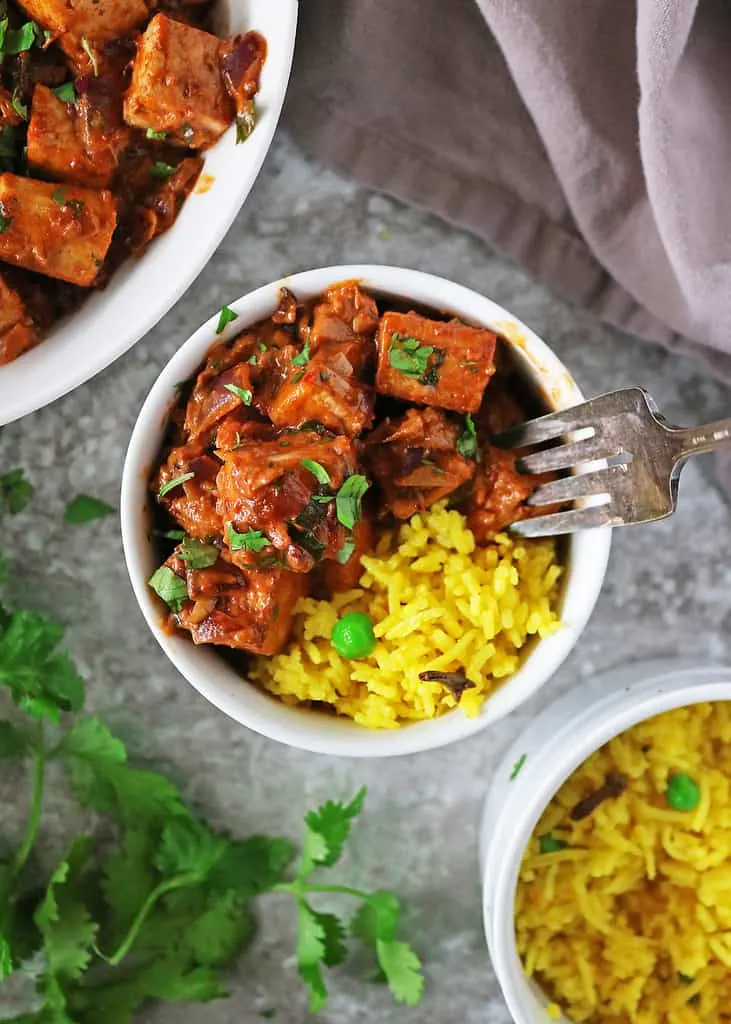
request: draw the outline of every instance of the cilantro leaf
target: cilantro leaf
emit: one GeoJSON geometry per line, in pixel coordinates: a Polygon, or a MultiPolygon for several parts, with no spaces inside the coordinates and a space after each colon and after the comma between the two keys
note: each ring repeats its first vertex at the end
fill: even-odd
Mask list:
{"type": "Polygon", "coordinates": [[[243,840],[229,841],[220,859],[213,868],[207,881],[211,888],[221,892],[233,891],[242,899],[249,900],[272,889],[283,880],[285,870],[293,858],[294,850],[292,844],[284,839],[255,835],[243,840]]]}
{"type": "Polygon", "coordinates": [[[201,823],[190,817],[172,819],[165,826],[155,860],[155,867],[164,875],[190,874],[202,879],[206,877],[225,852],[226,841],[217,837],[201,823]]]}
{"type": "Polygon", "coordinates": [[[245,406],[249,406],[252,404],[253,396],[253,392],[249,389],[240,387],[232,383],[224,384],[225,389],[240,399],[245,406]]]}
{"type": "Polygon", "coordinates": [[[348,477],[341,486],[336,496],[336,507],[338,521],[348,529],[352,529],[357,521],[361,519],[361,500],[370,486],[365,476],[355,474],[348,477]]]}
{"type": "Polygon", "coordinates": [[[170,491],[195,477],[195,472],[188,472],[172,479],[161,485],[158,494],[159,497],[163,497],[170,491]]]}
{"type": "Polygon", "coordinates": [[[65,506],[64,521],[71,525],[77,525],[89,522],[116,513],[116,508],[101,500],[86,494],[79,494],[65,506]]]}
{"type": "Polygon", "coordinates": [[[238,314],[225,304],[220,311],[219,318],[216,329],[216,334],[221,335],[228,324],[238,319],[238,314]]]}
{"type": "Polygon", "coordinates": [[[51,90],[58,99],[67,104],[75,104],[77,100],[77,96],[75,86],[73,82],[69,81],[51,90]]]}
{"type": "Polygon", "coordinates": [[[11,723],[6,721],[0,721],[0,761],[24,757],[29,751],[30,745],[27,735],[11,723]]]}
{"type": "Polygon", "coordinates": [[[260,552],[266,547],[271,545],[271,542],[262,531],[250,530],[245,533],[238,533],[230,523],[228,526],[228,543],[232,551],[240,550],[242,549],[253,552],[260,552]]]}
{"type": "Polygon", "coordinates": [[[105,861],[102,883],[102,890],[111,915],[111,939],[118,944],[126,933],[146,896],[152,891],[156,883],[156,875],[152,861],[154,849],[154,833],[145,828],[132,827],[125,832],[119,845],[112,850],[105,861]]]}
{"type": "MultiPolygon", "coordinates": [[[[211,967],[222,967],[230,963],[252,940],[256,930],[253,916],[240,896],[233,891],[210,895],[199,914],[185,928],[184,945],[198,964],[211,967]]],[[[188,893],[175,893],[179,897],[186,897],[188,893]]]]}
{"type": "Polygon", "coordinates": [[[300,353],[297,354],[292,360],[292,365],[299,367],[304,366],[310,361],[310,349],[309,342],[306,341],[300,353]]]}
{"type": "Polygon", "coordinates": [[[319,463],[308,458],[304,458],[300,460],[300,465],[311,473],[321,485],[331,485],[331,478],[327,470],[319,463]]]}
{"type": "Polygon", "coordinates": [[[64,979],[74,979],[81,976],[91,961],[97,929],[83,901],[84,875],[93,850],[90,836],[81,836],[73,841],[69,851],[52,875],[45,895],[34,915],[34,920],[43,938],[48,967],[48,974],[57,981],[64,979]]]}
{"type": "Polygon", "coordinates": [[[320,834],[307,827],[302,847],[298,877],[303,878],[310,874],[318,864],[323,864],[329,855],[329,848],[326,839],[320,834]]]}
{"type": "Polygon", "coordinates": [[[0,686],[5,685],[17,706],[33,717],[58,721],[60,712],[78,710],[84,703],[84,685],[66,652],[56,650],[63,636],[63,628],[55,621],[35,613],[21,611],[12,614],[5,622],[0,639],[0,686]]]}
{"type": "Polygon", "coordinates": [[[361,813],[367,789],[362,788],[353,800],[348,805],[328,801],[316,811],[308,813],[305,819],[308,829],[323,839],[326,847],[326,853],[313,857],[314,862],[325,867],[333,866],[340,858],[345,843],[350,833],[352,820],[361,813]]]}
{"type": "Polygon", "coordinates": [[[0,475],[0,514],[7,513],[12,515],[17,514],[24,510],[32,497],[35,489],[25,476],[23,468],[19,468],[0,475]]]}
{"type": "Polygon", "coordinates": [[[163,822],[185,813],[177,788],[161,774],[128,767],[125,747],[97,717],[89,716],[79,720],[64,736],[60,748],[73,792],[79,802],[100,812],[115,813],[126,825],[137,826],[152,822],[163,822]]]}
{"type": "Polygon", "coordinates": [[[356,548],[355,542],[350,537],[344,541],[342,546],[336,554],[336,559],[339,564],[343,565],[348,563],[356,548]]]}
{"type": "Polygon", "coordinates": [[[414,951],[408,944],[393,940],[378,940],[376,949],[379,964],[387,980],[388,985],[395,999],[400,1002],[413,1007],[419,1003],[423,995],[424,983],[420,960],[414,951]]]}
{"type": "Polygon", "coordinates": [[[163,131],[158,131],[152,128],[148,127],[146,131],[146,137],[151,140],[163,140],[167,138],[167,132],[163,131]]]}
{"type": "Polygon", "coordinates": [[[378,940],[388,941],[395,937],[400,917],[401,909],[399,901],[394,894],[388,891],[381,890],[367,896],[351,923],[352,933],[374,948],[378,940]]]}
{"type": "Polygon", "coordinates": [[[319,965],[324,961],[327,952],[325,928],[319,919],[319,915],[310,907],[304,899],[298,899],[298,937],[296,950],[299,974],[310,992],[309,1008],[310,1012],[319,1012],[327,998],[327,989],[323,980],[319,965]]]}
{"type": "Polygon", "coordinates": [[[29,50],[35,42],[36,28],[34,21],[24,23],[19,29],[6,29],[1,49],[4,54],[18,54],[29,50]]]}
{"type": "Polygon", "coordinates": [[[176,574],[167,566],[161,566],[148,581],[148,584],[169,607],[173,612],[178,613],[182,610],[183,606],[189,598],[186,580],[176,574]]]}
{"type": "Polygon", "coordinates": [[[427,373],[430,357],[434,351],[434,347],[421,345],[418,339],[411,337],[404,337],[394,331],[391,336],[391,343],[389,349],[389,362],[392,368],[410,377],[421,378],[427,373]]]}
{"type": "Polygon", "coordinates": [[[327,913],[313,912],[323,930],[323,938],[325,949],[322,961],[329,967],[337,966],[345,961],[347,954],[347,948],[345,942],[345,930],[339,918],[333,914],[327,913]]]}
{"type": "Polygon", "coordinates": [[[253,98],[243,104],[242,109],[237,112],[236,117],[236,144],[238,145],[246,141],[254,130],[256,123],[256,111],[253,98]]]}
{"type": "Polygon", "coordinates": [[[219,549],[213,544],[209,544],[197,538],[187,537],[180,547],[180,556],[192,570],[197,570],[207,568],[215,564],[219,556],[219,549]]]}
{"type": "Polygon", "coordinates": [[[509,777],[509,781],[513,781],[518,776],[527,760],[527,754],[523,753],[518,759],[513,766],[512,770],[509,777]]]}
{"type": "Polygon", "coordinates": [[[458,439],[456,445],[457,451],[464,457],[469,459],[476,460],[478,453],[478,446],[476,428],[472,416],[468,413],[465,418],[465,430],[458,439]]]}

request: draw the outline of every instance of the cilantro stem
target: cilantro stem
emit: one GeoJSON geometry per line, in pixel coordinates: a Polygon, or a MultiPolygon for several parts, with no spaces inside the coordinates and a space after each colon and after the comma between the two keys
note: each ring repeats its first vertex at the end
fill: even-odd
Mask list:
{"type": "Polygon", "coordinates": [[[24,837],[15,857],[13,867],[13,873],[15,877],[19,876],[26,864],[35,843],[40,823],[42,812],[46,759],[46,754],[43,744],[42,724],[38,723],[38,744],[34,752],[33,790],[31,808],[24,837]]]}
{"type": "Polygon", "coordinates": [[[291,883],[281,883],[274,886],[271,891],[278,892],[286,892],[292,894],[317,893],[331,893],[347,895],[360,900],[366,900],[369,894],[351,887],[339,885],[313,885],[298,881],[291,883]]]}
{"type": "Polygon", "coordinates": [[[158,901],[165,895],[174,890],[196,884],[201,879],[197,872],[186,872],[162,882],[152,890],[142,905],[130,927],[126,936],[117,950],[112,956],[106,956],[97,948],[95,952],[112,967],[117,966],[131,950],[148,915],[158,901]]]}

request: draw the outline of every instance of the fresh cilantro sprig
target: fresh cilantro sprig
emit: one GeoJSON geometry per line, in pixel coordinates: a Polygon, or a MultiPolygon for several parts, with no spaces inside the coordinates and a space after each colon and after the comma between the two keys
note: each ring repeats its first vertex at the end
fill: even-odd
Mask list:
{"type": "Polygon", "coordinates": [[[33,496],[34,488],[27,478],[23,469],[19,468],[0,474],[0,515],[5,513],[14,515],[23,511],[33,496]]]}
{"type": "Polygon", "coordinates": [[[396,1000],[412,1006],[418,1004],[423,994],[424,981],[418,956],[410,946],[396,939],[401,910],[398,899],[392,893],[381,891],[370,893],[348,886],[315,883],[309,880],[317,870],[334,866],[340,859],[354,819],[362,812],[366,789],[362,789],[349,804],[329,801],[318,810],[307,815],[305,836],[299,864],[293,881],[276,884],[274,891],[291,894],[296,900],[299,926],[297,953],[299,973],[310,994],[309,1009],[314,1013],[323,1007],[328,995],[322,969],[343,963],[347,955],[346,928],[336,915],[315,910],[308,897],[324,893],[343,895],[360,901],[360,906],[349,926],[349,931],[373,948],[381,971],[396,1000]]]}
{"type": "MultiPolygon", "coordinates": [[[[288,894],[295,902],[299,925],[296,957],[314,1011],[328,998],[322,970],[345,960],[347,931],[372,948],[395,998],[411,1006],[420,1000],[423,984],[419,961],[412,948],[395,938],[401,909],[395,896],[385,892],[367,893],[343,884],[323,884],[312,875],[338,863],[354,820],[363,808],[364,790],[348,804],[329,802],[307,816],[304,842],[298,865],[290,870],[295,850],[286,839],[256,835],[242,840],[214,831],[186,805],[177,787],[164,775],[131,765],[125,746],[98,717],[82,714],[85,684],[62,646],[63,628],[47,616],[0,607],[0,685],[17,709],[12,720],[0,721],[0,762],[28,762],[32,781],[26,827],[14,853],[0,863],[0,987],[22,997],[15,1024],[97,1024],[101,1020],[130,1024],[141,1006],[152,999],[198,1002],[224,997],[226,973],[251,942],[256,929],[253,902],[268,893],[288,894]],[[50,803],[48,769],[54,762],[62,766],[72,795],[83,808],[107,819],[100,843],[90,834],[76,835],[44,885],[33,856],[42,834],[44,804],[50,803]],[[321,893],[338,894],[360,902],[348,929],[335,914],[321,912],[311,903],[321,893]]],[[[214,547],[187,537],[179,547],[188,564],[213,561],[214,547]]],[[[0,511],[15,511],[31,497],[16,470],[8,493],[0,511]]]]}

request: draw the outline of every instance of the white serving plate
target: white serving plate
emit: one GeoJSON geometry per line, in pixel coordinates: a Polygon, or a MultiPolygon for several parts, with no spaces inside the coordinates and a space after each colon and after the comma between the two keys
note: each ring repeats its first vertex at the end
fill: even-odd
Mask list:
{"type": "Polygon", "coordinates": [[[290,74],[294,47],[298,0],[221,0],[219,22],[229,34],[255,29],[267,39],[268,51],[257,102],[258,121],[255,131],[244,144],[236,146],[233,126],[205,156],[205,165],[197,188],[190,196],[173,228],[154,242],[141,259],[128,261],[114,276],[106,290],[92,295],[80,310],[57,325],[40,345],[0,370],[0,426],[45,406],[85,382],[126,352],[160,320],[197,277],[219,245],[252,188],[271,143],[280,114],[290,74]]]}

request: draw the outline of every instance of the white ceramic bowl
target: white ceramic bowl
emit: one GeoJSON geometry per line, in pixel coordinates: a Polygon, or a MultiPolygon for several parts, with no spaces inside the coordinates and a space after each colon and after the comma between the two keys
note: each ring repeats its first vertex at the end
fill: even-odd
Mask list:
{"type": "MultiPolygon", "coordinates": [[[[155,551],[148,538],[147,488],[150,469],[159,452],[167,415],[175,401],[175,384],[194,375],[214,341],[217,317],[213,317],[187,340],[163,370],[143,406],[132,435],[124,469],[121,500],[122,533],[127,566],[140,607],[157,640],[178,670],[202,695],[235,720],[271,738],[309,751],[356,757],[378,757],[412,753],[438,747],[475,733],[506,715],[536,692],[554,673],[576,643],[595,605],[605,574],[610,545],[610,531],[588,531],[571,538],[561,612],[563,628],[536,644],[518,671],[486,703],[480,716],[471,720],[457,710],[441,718],[390,731],[372,731],[345,719],[282,704],[242,679],[211,647],[196,647],[181,634],[169,636],[160,629],[160,605],[145,583],[157,566],[155,551]]],[[[342,266],[309,271],[271,283],[230,304],[239,317],[221,337],[233,337],[245,327],[270,315],[275,308],[280,288],[285,286],[301,299],[315,296],[335,282],[356,277],[368,289],[448,312],[472,323],[491,327],[512,343],[518,361],[552,408],[561,409],[582,401],[582,396],[569,373],[543,341],[501,307],[473,291],[452,282],[413,270],[376,266],[342,266]]]]}
{"type": "Polygon", "coordinates": [[[257,99],[258,122],[255,130],[245,144],[235,145],[235,128],[231,128],[205,156],[205,166],[196,189],[187,200],[173,228],[154,242],[140,260],[131,260],[121,267],[104,291],[92,295],[79,311],[57,324],[42,343],[7,366],[0,367],[0,426],[48,404],[94,376],[135,344],[161,319],[201,272],[220,243],[251,190],[274,135],[289,80],[297,19],[298,0],[220,0],[218,19],[223,33],[257,30],[267,39],[268,51],[257,99]]]}
{"type": "Polygon", "coordinates": [[[514,903],[519,871],[525,848],[544,809],[561,785],[590,755],[610,739],[634,725],[673,708],[704,701],[731,700],[731,669],[717,666],[699,667],[684,662],[655,661],[619,668],[568,693],[535,718],[508,751],[497,770],[486,803],[480,835],[480,862],[482,870],[484,926],[493,967],[515,1024],[546,1024],[548,999],[535,982],[526,978],[517,952],[514,922],[514,903]],[[511,779],[514,767],[524,755],[526,760],[515,778],[511,779]]]}

